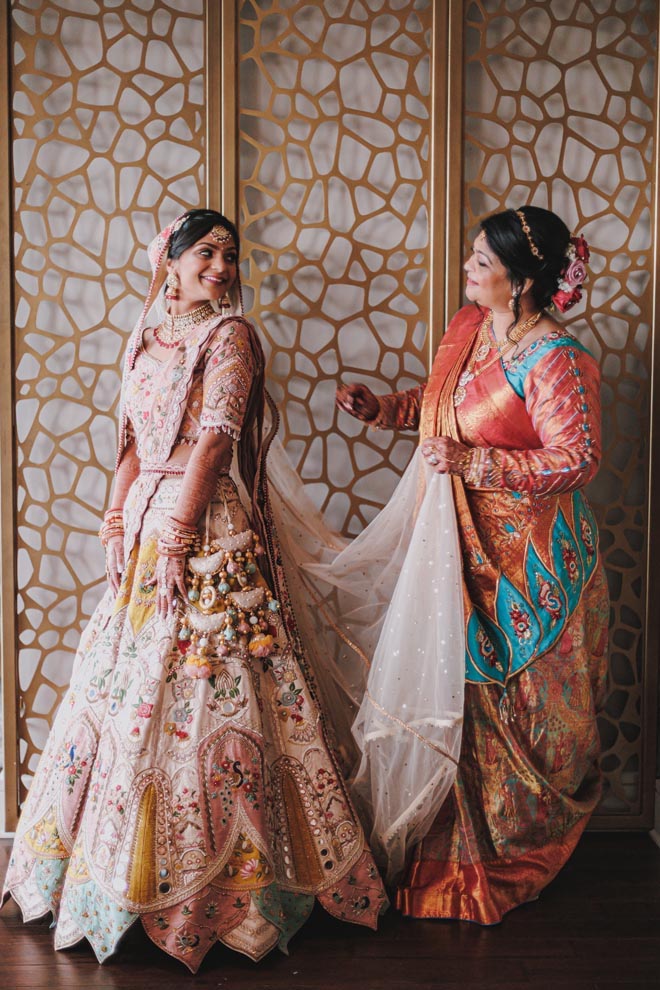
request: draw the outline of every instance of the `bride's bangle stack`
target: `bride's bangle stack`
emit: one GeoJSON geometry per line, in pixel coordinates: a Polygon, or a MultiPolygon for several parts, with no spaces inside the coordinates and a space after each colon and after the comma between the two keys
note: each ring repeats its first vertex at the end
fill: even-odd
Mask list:
{"type": "Polygon", "coordinates": [[[124,536],[123,513],[123,509],[111,509],[105,512],[103,524],[101,526],[98,535],[104,549],[112,538],[124,536]]]}
{"type": "Polygon", "coordinates": [[[197,528],[186,526],[171,516],[166,519],[157,544],[157,551],[159,555],[174,558],[182,558],[188,556],[195,548],[198,542],[198,533],[197,528]]]}

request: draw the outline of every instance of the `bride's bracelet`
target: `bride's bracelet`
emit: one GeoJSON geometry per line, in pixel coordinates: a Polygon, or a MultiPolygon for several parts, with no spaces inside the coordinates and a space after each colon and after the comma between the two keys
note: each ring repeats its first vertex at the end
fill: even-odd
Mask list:
{"type": "Polygon", "coordinates": [[[197,528],[186,526],[171,516],[166,519],[157,544],[157,551],[159,555],[169,557],[185,557],[194,549],[198,539],[197,528]]]}
{"type": "Polygon", "coordinates": [[[123,513],[123,509],[110,509],[104,515],[104,521],[100,528],[98,535],[104,549],[110,540],[116,537],[124,537],[123,513]]]}

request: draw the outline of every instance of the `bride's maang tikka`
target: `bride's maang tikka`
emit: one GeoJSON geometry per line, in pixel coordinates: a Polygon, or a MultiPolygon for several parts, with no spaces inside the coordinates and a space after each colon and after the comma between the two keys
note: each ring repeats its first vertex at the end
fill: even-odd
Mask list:
{"type": "Polygon", "coordinates": [[[223,244],[233,242],[234,239],[232,233],[226,228],[220,225],[216,225],[210,230],[209,235],[211,238],[219,244],[223,244]]]}

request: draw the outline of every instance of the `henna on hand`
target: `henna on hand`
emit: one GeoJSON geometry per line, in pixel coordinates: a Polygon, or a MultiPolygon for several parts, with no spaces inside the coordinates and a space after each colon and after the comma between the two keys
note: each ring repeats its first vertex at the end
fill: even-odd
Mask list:
{"type": "Polygon", "coordinates": [[[370,422],[376,418],[380,410],[380,401],[365,384],[340,384],[336,391],[336,406],[363,422],[370,422]]]}

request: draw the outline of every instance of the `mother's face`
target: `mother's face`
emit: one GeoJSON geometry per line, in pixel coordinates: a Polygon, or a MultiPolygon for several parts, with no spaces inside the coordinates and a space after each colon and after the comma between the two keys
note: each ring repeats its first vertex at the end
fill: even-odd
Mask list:
{"type": "Polygon", "coordinates": [[[466,295],[469,301],[477,303],[484,308],[491,309],[495,312],[508,310],[512,292],[512,286],[506,269],[488,243],[485,232],[481,231],[474,241],[471,255],[464,264],[464,270],[466,274],[466,295]]]}

